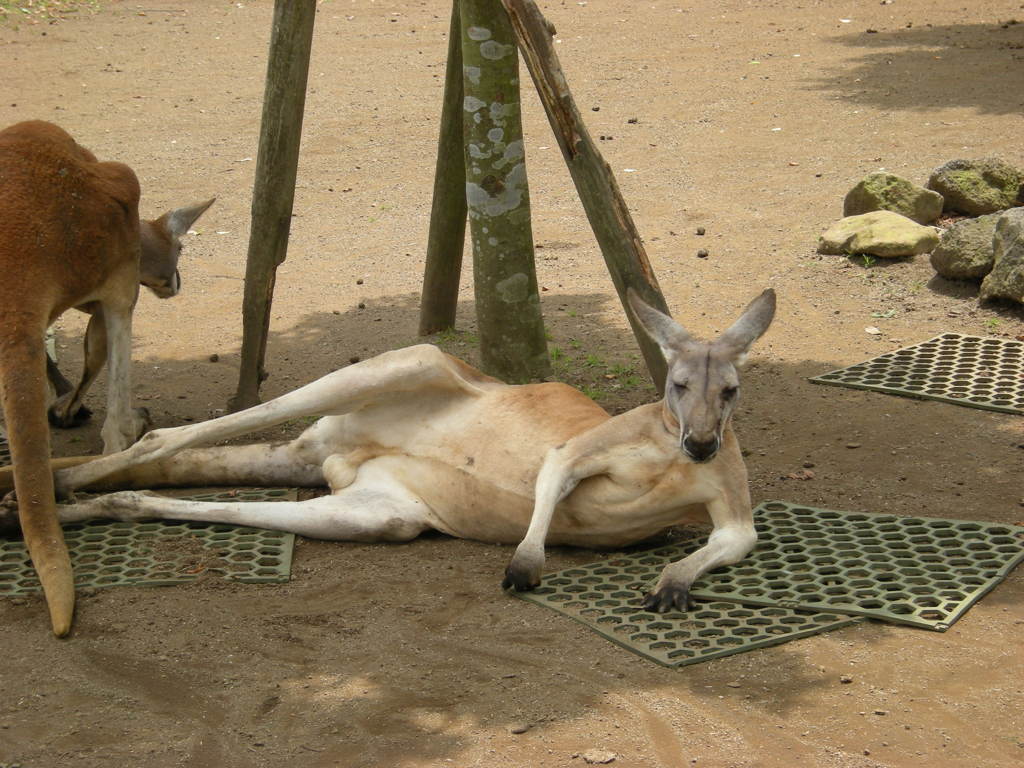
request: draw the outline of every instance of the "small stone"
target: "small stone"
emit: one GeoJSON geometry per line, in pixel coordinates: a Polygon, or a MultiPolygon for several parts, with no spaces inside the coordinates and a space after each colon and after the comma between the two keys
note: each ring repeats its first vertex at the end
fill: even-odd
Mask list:
{"type": "Polygon", "coordinates": [[[364,302],[359,302],[357,306],[359,310],[360,309],[365,309],[365,305],[366,306],[364,302]]]}
{"type": "Polygon", "coordinates": [[[360,362],[360,356],[356,355],[349,357],[349,362],[350,364],[354,364],[360,362]]]}
{"type": "Polygon", "coordinates": [[[582,753],[581,756],[586,763],[591,764],[607,764],[613,762],[616,758],[616,754],[607,750],[596,749],[592,749],[582,753]]]}
{"type": "Polygon", "coordinates": [[[860,448],[862,444],[857,442],[850,442],[846,443],[846,448],[851,449],[855,449],[860,448]]]}
{"type": "Polygon", "coordinates": [[[839,677],[840,683],[845,684],[849,684],[853,682],[853,676],[845,674],[839,677]]]}
{"type": "Polygon", "coordinates": [[[356,280],[356,284],[358,285],[362,285],[364,282],[362,278],[360,278],[356,280]]]}
{"type": "Polygon", "coordinates": [[[844,199],[843,213],[845,217],[881,210],[892,211],[907,217],[920,224],[928,224],[936,220],[942,212],[944,202],[942,196],[936,192],[917,185],[904,178],[888,172],[876,172],[868,175],[849,191],[844,199]]]}
{"type": "Polygon", "coordinates": [[[985,300],[995,298],[1007,299],[1024,304],[1024,208],[1014,208],[1000,216],[996,225],[993,240],[993,267],[982,283],[980,297],[985,300]]]}
{"type": "Polygon", "coordinates": [[[941,194],[945,200],[944,211],[955,211],[974,216],[997,212],[1014,206],[1019,197],[1021,185],[1024,181],[1024,172],[995,157],[989,157],[976,160],[957,159],[949,162],[934,171],[928,180],[927,187],[941,194]]]}
{"type": "Polygon", "coordinates": [[[696,254],[698,258],[707,258],[709,254],[709,252],[705,249],[699,249],[696,254]]]}
{"type": "Polygon", "coordinates": [[[509,730],[511,734],[522,734],[526,732],[531,728],[531,724],[524,722],[512,725],[509,730]]]}
{"type": "Polygon", "coordinates": [[[816,466],[814,462],[808,461],[806,461],[802,463],[803,468],[812,468],[816,466]]]}
{"type": "Polygon", "coordinates": [[[215,363],[219,361],[219,354],[215,353],[213,353],[208,358],[211,363],[215,363]]]}
{"type": "Polygon", "coordinates": [[[984,216],[958,221],[942,232],[938,246],[931,252],[930,259],[932,266],[940,276],[949,279],[981,279],[991,271],[994,263],[994,251],[993,238],[1001,214],[990,214],[984,216]]]}
{"type": "Polygon", "coordinates": [[[695,232],[697,236],[704,236],[706,231],[704,227],[697,227],[695,232]]]}
{"type": "Polygon", "coordinates": [[[737,681],[731,681],[733,682],[728,682],[726,685],[731,688],[739,688],[741,687],[741,683],[737,681]]]}
{"type": "Polygon", "coordinates": [[[888,710],[878,709],[873,710],[873,714],[880,716],[884,716],[888,714],[888,710]]]}
{"type": "Polygon", "coordinates": [[[600,111],[600,107],[598,106],[593,106],[592,109],[592,111],[596,112],[600,111]]]}

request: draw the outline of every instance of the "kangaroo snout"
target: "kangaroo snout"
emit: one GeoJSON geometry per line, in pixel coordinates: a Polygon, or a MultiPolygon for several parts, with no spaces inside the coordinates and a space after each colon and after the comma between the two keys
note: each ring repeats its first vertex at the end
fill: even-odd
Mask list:
{"type": "Polygon", "coordinates": [[[720,442],[717,436],[713,436],[709,439],[697,439],[688,435],[682,441],[681,446],[683,450],[690,458],[699,463],[708,461],[716,455],[720,447],[720,442]]]}

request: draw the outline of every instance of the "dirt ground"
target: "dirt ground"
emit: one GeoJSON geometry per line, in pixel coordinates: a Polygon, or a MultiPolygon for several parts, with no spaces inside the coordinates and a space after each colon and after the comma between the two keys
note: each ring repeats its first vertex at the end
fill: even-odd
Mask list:
{"type": "MultiPolygon", "coordinates": [[[[634,656],[566,618],[504,595],[498,587],[510,548],[430,535],[405,546],[299,542],[289,585],[249,586],[207,580],[188,586],[97,590],[81,595],[73,637],[52,639],[40,600],[0,600],[0,765],[193,767],[326,766],[577,766],[592,749],[615,754],[614,766],[1010,766],[1024,760],[1024,569],[1019,569],[945,634],[872,623],[675,671],[634,656]]],[[[949,331],[1013,338],[1024,335],[1022,309],[978,304],[976,286],[937,280],[926,258],[874,264],[814,254],[818,234],[841,215],[843,194],[866,173],[883,167],[919,182],[948,159],[995,154],[1023,166],[1024,22],[1022,0],[765,1],[590,0],[541,4],[558,31],[558,50],[581,110],[623,188],[673,313],[697,335],[719,332],[765,286],[778,291],[780,314],[753,356],[735,426],[748,455],[754,501],[776,498],[839,509],[1011,522],[1024,520],[1024,434],[1020,417],[810,384],[807,377],[949,331]],[[810,463],[813,480],[784,478],[810,463]]],[[[220,414],[237,383],[241,293],[272,2],[103,0],[98,11],[48,25],[0,26],[0,124],[41,117],[59,123],[102,158],[128,162],[140,176],[146,214],[217,195],[182,260],[183,295],[167,302],[143,295],[135,322],[135,391],[162,427],[220,414]]],[[[450,7],[444,0],[328,0],[319,5],[289,258],[278,274],[264,394],[269,398],[360,357],[414,342],[450,7]]],[[[543,308],[563,377],[616,411],[647,401],[654,390],[629,378],[643,367],[543,113],[527,89],[524,110],[543,308]]],[[[472,289],[466,275],[458,331],[441,339],[447,349],[475,360],[472,289]]],[[[76,371],[83,322],[69,313],[57,333],[62,368],[76,371]]],[[[57,454],[98,452],[99,417],[91,426],[56,436],[57,454]]],[[[598,553],[555,548],[549,569],[595,560],[598,553]]],[[[102,417],[102,381],[89,400],[102,417]]]]}

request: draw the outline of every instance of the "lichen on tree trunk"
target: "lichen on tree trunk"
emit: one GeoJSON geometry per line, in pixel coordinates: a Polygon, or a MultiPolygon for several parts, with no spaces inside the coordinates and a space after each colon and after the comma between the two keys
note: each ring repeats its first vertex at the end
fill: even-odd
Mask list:
{"type": "Polygon", "coordinates": [[[466,192],[474,257],[474,281],[483,370],[506,381],[519,382],[550,376],[550,367],[534,263],[534,251],[530,219],[530,207],[519,103],[518,55],[515,40],[506,12],[499,0],[461,0],[463,67],[463,132],[465,144],[466,192]]]}

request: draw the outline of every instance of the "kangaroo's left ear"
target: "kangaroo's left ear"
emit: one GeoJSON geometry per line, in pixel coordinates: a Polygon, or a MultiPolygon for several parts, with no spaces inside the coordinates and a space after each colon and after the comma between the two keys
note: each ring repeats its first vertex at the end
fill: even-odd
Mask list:
{"type": "Polygon", "coordinates": [[[161,217],[165,222],[168,232],[174,237],[182,237],[200,216],[212,205],[216,198],[212,198],[209,200],[169,211],[161,217]]]}
{"type": "Polygon", "coordinates": [[[737,321],[724,332],[714,344],[732,358],[734,365],[740,366],[745,362],[746,356],[753,343],[764,334],[772,322],[776,307],[776,298],[774,290],[768,289],[750,303],[737,321]]]}

